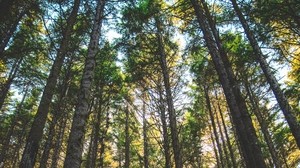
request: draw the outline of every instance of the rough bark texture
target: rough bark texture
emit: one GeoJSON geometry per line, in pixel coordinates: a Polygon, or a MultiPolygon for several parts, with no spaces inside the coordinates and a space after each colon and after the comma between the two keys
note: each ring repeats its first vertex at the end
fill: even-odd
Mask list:
{"type": "Polygon", "coordinates": [[[162,70],[164,87],[166,92],[166,97],[168,109],[170,123],[171,135],[172,144],[174,155],[175,167],[178,168],[182,168],[183,164],[182,162],[181,151],[180,142],[179,142],[177,126],[176,113],[174,107],[172,93],[171,89],[170,80],[167,63],[165,50],[164,47],[164,43],[162,34],[163,28],[162,30],[162,25],[160,19],[161,18],[155,17],[157,32],[158,47],[160,66],[162,70]]]}
{"type": "Polygon", "coordinates": [[[71,13],[67,21],[67,26],[64,32],[62,41],[56,58],[54,62],[45,86],[43,94],[36,114],[29,133],[24,151],[23,152],[22,159],[20,164],[20,168],[30,168],[34,167],[35,161],[39,146],[39,143],[42,137],[43,133],[44,126],[46,122],[50,104],[54,93],[53,91],[56,86],[57,79],[59,76],[65,55],[68,49],[68,45],[71,35],[76,19],[79,7],[80,0],[75,0],[73,8],[71,13]]]}
{"type": "Polygon", "coordinates": [[[66,159],[65,158],[64,167],[67,168],[79,168],[81,165],[83,146],[84,137],[86,124],[89,112],[88,112],[90,100],[90,94],[91,86],[94,74],[95,62],[95,57],[98,50],[99,44],[100,34],[102,23],[104,8],[105,4],[105,0],[99,0],[97,6],[96,13],[93,25],[90,42],[88,48],[88,54],[86,58],[85,65],[82,78],[76,107],[75,112],[73,119],[71,130],[68,143],[66,159]]]}
{"type": "Polygon", "coordinates": [[[209,21],[206,17],[205,12],[203,9],[203,2],[201,5],[195,0],[191,0],[192,5],[194,9],[197,19],[204,36],[205,41],[210,53],[216,70],[223,88],[227,102],[229,106],[233,121],[236,127],[238,138],[241,145],[242,153],[247,167],[252,168],[264,168],[266,167],[261,150],[258,143],[258,139],[246,106],[244,98],[241,96],[240,89],[235,80],[232,74],[232,70],[229,63],[224,61],[228,60],[226,53],[220,48],[221,45],[219,40],[215,34],[215,26],[209,23],[209,21]]]}
{"type": "Polygon", "coordinates": [[[232,4],[237,15],[245,31],[247,37],[252,47],[256,57],[255,58],[260,65],[261,68],[272,90],[281,109],[284,115],[287,122],[299,148],[300,148],[300,125],[292,111],[292,109],[288,101],[283,92],[280,88],[279,84],[270,69],[267,62],[266,61],[255,37],[247,22],[238,6],[236,0],[231,0],[232,4]]]}

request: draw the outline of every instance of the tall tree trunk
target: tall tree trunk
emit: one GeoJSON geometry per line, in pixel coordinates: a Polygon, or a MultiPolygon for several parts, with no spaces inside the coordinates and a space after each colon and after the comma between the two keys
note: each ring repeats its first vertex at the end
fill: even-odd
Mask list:
{"type": "Polygon", "coordinates": [[[274,166],[277,168],[281,168],[282,166],[281,160],[280,159],[276,151],[275,146],[273,142],[270,134],[268,129],[268,125],[265,118],[263,116],[259,106],[259,101],[257,97],[254,94],[252,90],[247,81],[246,83],[245,81],[245,87],[251,103],[253,108],[253,111],[255,115],[256,116],[262,131],[264,138],[266,142],[272,158],[274,166]]]}
{"type": "Polygon", "coordinates": [[[58,123],[58,131],[59,129],[54,146],[52,158],[51,168],[57,168],[58,163],[60,155],[61,150],[61,146],[62,146],[65,133],[68,117],[67,113],[66,115],[65,113],[64,115],[58,123]]]}
{"type": "Polygon", "coordinates": [[[79,168],[81,164],[83,145],[85,130],[86,122],[89,114],[88,111],[90,100],[90,94],[91,86],[94,74],[95,62],[95,58],[96,54],[99,49],[99,43],[100,35],[102,24],[104,9],[105,4],[105,0],[98,0],[97,8],[96,9],[96,13],[93,25],[90,42],[88,48],[88,54],[86,58],[85,65],[81,82],[79,94],[71,129],[68,143],[66,159],[65,158],[64,167],[67,168],[79,168]]]}
{"type": "Polygon", "coordinates": [[[103,87],[100,86],[99,91],[100,89],[99,99],[97,105],[98,103],[98,106],[96,110],[97,112],[96,116],[96,120],[94,124],[94,130],[95,128],[93,139],[93,147],[91,151],[91,161],[90,168],[92,168],[96,167],[97,154],[99,147],[100,133],[100,126],[102,114],[104,110],[103,109],[103,95],[102,91],[103,87]]]}
{"type": "Polygon", "coordinates": [[[56,85],[66,53],[68,49],[69,42],[76,19],[80,3],[80,0],[74,0],[74,5],[71,13],[67,20],[67,25],[65,29],[63,34],[63,38],[61,43],[60,48],[55,59],[44,89],[43,95],[42,95],[39,106],[30,130],[27,140],[25,148],[23,152],[20,168],[30,168],[34,167],[36,156],[38,152],[39,144],[42,138],[44,126],[45,125],[49,109],[56,85]]]}
{"type": "Polygon", "coordinates": [[[211,134],[210,135],[213,146],[213,150],[216,158],[216,163],[218,168],[221,168],[221,164],[220,160],[219,155],[216,144],[214,143],[216,142],[215,139],[214,134],[212,130],[210,123],[209,125],[209,130],[211,134]]]}
{"type": "Polygon", "coordinates": [[[23,57],[18,59],[14,62],[14,63],[9,73],[7,81],[1,86],[0,84],[0,92],[1,90],[0,99],[0,110],[1,110],[3,106],[8,93],[9,93],[9,88],[10,90],[11,85],[16,77],[19,70],[21,64],[24,58],[23,57]]]}
{"type": "Polygon", "coordinates": [[[102,134],[102,136],[100,140],[100,145],[101,145],[99,157],[99,167],[102,168],[104,167],[104,158],[105,146],[105,142],[107,135],[107,134],[109,127],[110,120],[109,117],[109,110],[107,110],[106,115],[106,121],[104,130],[102,134]]]}
{"type": "Polygon", "coordinates": [[[240,89],[232,73],[232,68],[226,61],[225,64],[223,59],[227,59],[227,54],[218,46],[221,46],[220,42],[214,34],[215,30],[215,26],[210,25],[209,21],[206,17],[205,12],[203,9],[203,2],[201,7],[197,0],[190,0],[194,9],[197,19],[204,36],[205,41],[210,53],[225,94],[230,110],[232,116],[233,122],[236,127],[238,138],[241,144],[242,153],[247,167],[251,168],[255,168],[257,167],[262,168],[266,167],[263,157],[262,152],[259,146],[258,139],[246,106],[245,101],[240,92],[240,89]]]}
{"type": "Polygon", "coordinates": [[[206,86],[202,87],[204,88],[205,97],[207,109],[209,113],[210,118],[212,127],[213,128],[213,132],[219,155],[219,159],[220,161],[221,167],[225,167],[225,165],[223,157],[223,153],[221,145],[219,140],[219,136],[218,134],[216,125],[214,117],[212,110],[210,99],[208,92],[208,87],[206,86]]]}
{"type": "Polygon", "coordinates": [[[148,154],[149,156],[148,149],[148,138],[147,134],[148,132],[148,128],[146,116],[146,96],[144,92],[143,95],[143,110],[142,108],[143,114],[142,113],[143,123],[143,149],[144,153],[143,158],[144,168],[148,168],[149,167],[149,163],[148,154]]]}
{"type": "Polygon", "coordinates": [[[215,112],[216,120],[218,126],[221,139],[222,143],[222,147],[223,149],[226,162],[224,161],[225,163],[223,164],[227,166],[224,167],[233,167],[230,164],[230,162],[228,152],[226,146],[225,139],[223,134],[222,127],[220,123],[219,117],[218,116],[217,111],[221,109],[219,109],[215,108],[215,112]]]}
{"type": "Polygon", "coordinates": [[[268,64],[264,58],[263,54],[253,33],[249,26],[240,9],[237,4],[236,0],[231,0],[232,4],[237,15],[245,31],[247,37],[252,47],[255,54],[255,58],[258,63],[259,63],[262,70],[272,90],[281,109],[289,126],[292,133],[296,141],[298,148],[300,148],[300,124],[297,120],[288,101],[280,87],[280,86],[275,77],[272,73],[268,65],[268,64]]]}
{"type": "Polygon", "coordinates": [[[130,164],[130,142],[129,127],[129,112],[128,105],[125,110],[125,116],[126,114],[125,119],[125,163],[124,167],[127,168],[129,168],[130,164]]]}
{"type": "Polygon", "coordinates": [[[23,107],[26,96],[27,98],[29,88],[29,84],[26,85],[28,86],[25,86],[24,94],[19,105],[17,106],[16,111],[16,112],[12,118],[12,123],[11,123],[7,133],[3,144],[2,145],[1,153],[0,158],[0,163],[5,163],[5,161],[6,153],[8,152],[10,144],[11,136],[12,136],[18,121],[18,119],[20,116],[20,111],[23,107]]]}
{"type": "Polygon", "coordinates": [[[159,95],[159,103],[160,119],[162,123],[162,127],[163,141],[163,145],[165,161],[165,168],[171,168],[171,159],[169,143],[169,139],[167,126],[167,122],[166,111],[164,102],[165,102],[163,95],[163,92],[161,87],[160,85],[156,87],[158,87],[159,95]]]}
{"type": "MultiPolygon", "coordinates": [[[[24,143],[23,140],[26,136],[26,131],[27,133],[26,128],[28,127],[24,126],[22,129],[21,134],[18,135],[17,140],[17,144],[15,148],[13,153],[15,153],[12,155],[16,157],[13,160],[12,166],[13,168],[17,167],[18,162],[19,164],[20,158],[20,152],[22,147],[24,143]]],[[[30,122],[28,120],[27,123],[23,124],[26,125],[30,122]]]]}
{"type": "Polygon", "coordinates": [[[181,149],[179,140],[178,135],[177,124],[176,113],[174,107],[172,93],[171,89],[170,80],[167,63],[167,60],[164,46],[163,35],[162,37],[163,29],[162,24],[159,18],[156,15],[155,20],[156,24],[157,32],[158,50],[160,58],[159,57],[160,64],[161,70],[162,68],[163,81],[166,93],[166,97],[168,108],[169,118],[170,122],[171,136],[172,144],[174,155],[175,167],[178,168],[182,168],[183,164],[182,162],[181,149]]]}
{"type": "Polygon", "coordinates": [[[44,146],[44,148],[41,159],[40,160],[40,168],[45,168],[49,165],[47,163],[52,145],[53,140],[55,133],[56,135],[55,127],[63,115],[64,111],[64,104],[67,93],[69,88],[69,84],[68,81],[70,80],[71,76],[71,72],[72,62],[70,61],[65,78],[62,85],[59,90],[60,90],[60,95],[58,99],[56,104],[53,106],[55,106],[53,112],[53,119],[50,124],[48,136],[44,146]]]}
{"type": "MultiPolygon", "coordinates": [[[[89,146],[87,154],[86,163],[86,168],[90,168],[92,163],[91,164],[92,160],[91,161],[92,151],[94,147],[95,149],[94,143],[95,129],[95,125],[93,124],[92,126],[92,130],[90,138],[89,146]]],[[[93,123],[95,122],[96,121],[92,120],[93,123]]]]}
{"type": "Polygon", "coordinates": [[[218,97],[217,93],[215,93],[216,95],[216,97],[218,105],[219,110],[219,114],[221,118],[221,121],[223,126],[226,139],[226,141],[229,151],[232,164],[230,167],[237,168],[237,165],[236,160],[234,156],[234,152],[232,146],[232,144],[231,144],[228,132],[225,122],[222,110],[221,111],[220,100],[218,97]]]}

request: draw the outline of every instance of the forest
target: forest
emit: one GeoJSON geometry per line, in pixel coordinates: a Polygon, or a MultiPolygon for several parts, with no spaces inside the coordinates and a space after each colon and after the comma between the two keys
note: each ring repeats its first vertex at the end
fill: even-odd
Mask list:
{"type": "Polygon", "coordinates": [[[0,0],[0,168],[97,168],[255,168],[296,168],[300,165],[300,0],[0,0]]]}

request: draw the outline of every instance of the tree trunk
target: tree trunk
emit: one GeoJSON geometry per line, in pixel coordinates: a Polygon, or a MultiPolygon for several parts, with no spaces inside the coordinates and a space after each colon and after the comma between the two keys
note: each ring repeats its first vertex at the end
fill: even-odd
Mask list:
{"type": "Polygon", "coordinates": [[[263,54],[254,35],[247,22],[238,6],[236,0],[231,0],[232,4],[237,15],[245,31],[247,37],[251,45],[256,56],[255,58],[258,63],[259,63],[262,70],[272,90],[281,109],[289,126],[292,133],[296,141],[298,148],[300,148],[300,124],[297,120],[288,101],[283,92],[280,88],[279,84],[269,68],[268,64],[264,58],[263,54]]]}
{"type": "Polygon", "coordinates": [[[8,93],[9,93],[9,88],[10,90],[11,85],[16,77],[19,70],[20,64],[22,63],[23,59],[23,57],[15,61],[12,67],[12,70],[11,68],[7,81],[1,86],[0,84],[0,92],[1,90],[0,99],[0,110],[1,110],[3,106],[8,93]]]}
{"type": "Polygon", "coordinates": [[[228,152],[226,146],[225,139],[223,134],[222,127],[220,123],[219,117],[218,116],[217,111],[221,109],[219,109],[215,108],[216,115],[215,113],[217,123],[219,130],[220,135],[222,143],[222,147],[223,149],[226,162],[224,160],[224,165],[227,165],[224,167],[232,167],[230,164],[228,152]]]}
{"type": "Polygon", "coordinates": [[[59,90],[60,90],[60,95],[56,104],[55,105],[53,112],[53,119],[50,124],[48,136],[47,140],[46,140],[44,148],[40,162],[40,168],[45,168],[49,165],[47,163],[52,145],[53,140],[55,133],[56,135],[55,127],[62,116],[64,112],[64,108],[65,104],[64,104],[67,93],[69,86],[68,81],[69,81],[71,77],[71,73],[70,73],[72,65],[72,61],[70,61],[65,78],[62,85],[59,90]]]}
{"type": "Polygon", "coordinates": [[[143,146],[144,154],[143,156],[144,168],[148,168],[149,167],[148,150],[148,138],[147,134],[148,132],[148,128],[146,116],[146,96],[144,92],[143,94],[143,110],[142,108],[143,112],[142,116],[143,120],[143,146]]]}
{"type": "Polygon", "coordinates": [[[229,135],[227,129],[224,118],[221,108],[219,102],[220,104],[220,98],[219,100],[216,92],[216,97],[218,105],[220,117],[221,117],[222,124],[224,128],[224,131],[226,139],[227,144],[229,151],[232,164],[230,167],[237,168],[237,165],[236,160],[234,156],[234,152],[231,144],[230,141],[229,135]]]}
{"type": "Polygon", "coordinates": [[[224,160],[223,157],[223,153],[222,148],[220,143],[218,134],[215,122],[214,117],[212,110],[211,104],[208,92],[208,87],[206,86],[202,87],[204,88],[205,97],[207,109],[209,113],[210,118],[212,127],[213,128],[213,132],[215,139],[216,145],[218,146],[216,146],[218,150],[220,163],[222,168],[226,167],[225,166],[224,160]]]}
{"type": "Polygon", "coordinates": [[[129,112],[128,105],[125,110],[125,116],[126,114],[125,118],[126,116],[125,121],[125,163],[124,167],[127,168],[131,167],[130,166],[130,142],[129,127],[129,112]]]}
{"type": "Polygon", "coordinates": [[[261,150],[259,146],[258,139],[246,106],[244,98],[241,96],[240,89],[232,73],[232,69],[230,65],[226,62],[224,64],[224,59],[228,59],[226,53],[218,46],[221,46],[219,39],[214,35],[215,30],[215,26],[210,25],[209,21],[206,17],[205,12],[196,0],[191,0],[192,5],[194,9],[197,19],[204,36],[205,41],[211,55],[213,62],[221,83],[229,106],[233,121],[236,127],[238,138],[241,144],[242,153],[247,167],[251,168],[255,168],[257,167],[262,168],[266,167],[261,150]]]}
{"type": "Polygon", "coordinates": [[[95,62],[95,57],[99,48],[99,43],[100,35],[105,4],[105,0],[99,0],[97,5],[96,14],[94,21],[90,42],[88,48],[88,54],[85,63],[83,74],[81,81],[80,89],[78,97],[78,101],[76,107],[74,116],[71,130],[68,143],[66,159],[64,163],[64,168],[79,168],[81,165],[83,146],[86,122],[89,114],[88,111],[90,100],[90,92],[93,78],[94,74],[95,62]]]}
{"type": "Polygon", "coordinates": [[[24,94],[20,103],[17,107],[16,110],[16,112],[12,118],[12,123],[11,123],[7,133],[3,145],[2,143],[2,148],[0,158],[0,163],[5,163],[5,161],[6,153],[8,152],[10,145],[11,136],[12,136],[18,121],[18,119],[20,116],[19,112],[23,107],[26,96],[27,98],[29,87],[29,85],[28,84],[25,88],[24,94]]]}
{"type": "Polygon", "coordinates": [[[168,108],[169,117],[170,123],[171,134],[172,144],[174,155],[175,167],[178,168],[182,168],[183,164],[182,165],[181,149],[179,140],[178,135],[177,124],[176,113],[174,107],[172,94],[170,82],[168,69],[164,44],[162,33],[163,33],[162,25],[160,19],[161,18],[155,17],[156,26],[157,30],[158,51],[160,58],[159,57],[160,65],[162,71],[164,87],[166,92],[166,97],[168,108]]]}
{"type": "Polygon", "coordinates": [[[213,146],[213,149],[216,159],[217,168],[219,168],[221,167],[220,163],[221,165],[220,161],[219,154],[215,143],[216,141],[214,137],[214,134],[212,130],[211,125],[209,125],[209,129],[211,134],[210,135],[213,146]]]}
{"type": "Polygon", "coordinates": [[[25,148],[23,152],[20,168],[30,168],[34,167],[35,162],[37,153],[38,153],[39,143],[42,138],[44,126],[45,125],[49,109],[56,85],[57,79],[59,76],[65,55],[68,50],[69,41],[72,33],[73,27],[75,23],[80,3],[80,0],[74,0],[74,4],[73,9],[70,15],[67,20],[67,26],[64,32],[62,41],[56,59],[55,59],[44,89],[43,95],[42,95],[39,106],[30,130],[27,140],[25,148]]]}
{"type": "Polygon", "coordinates": [[[109,110],[107,110],[106,114],[106,118],[105,129],[102,134],[102,138],[100,140],[100,145],[101,145],[99,157],[99,167],[102,168],[104,167],[104,158],[105,146],[105,142],[107,134],[107,132],[109,128],[109,110]]]}
{"type": "Polygon", "coordinates": [[[161,87],[159,84],[158,88],[159,94],[159,105],[160,117],[162,124],[163,143],[164,154],[165,160],[165,168],[171,168],[171,159],[169,143],[169,139],[167,125],[167,121],[165,105],[164,103],[165,101],[163,97],[163,92],[161,87]]]}
{"type": "Polygon", "coordinates": [[[257,97],[254,94],[252,90],[247,81],[246,83],[245,81],[245,87],[251,103],[253,108],[253,111],[255,115],[256,116],[262,131],[264,138],[266,142],[272,158],[274,166],[277,168],[281,168],[282,166],[282,164],[280,158],[279,158],[277,153],[275,147],[268,129],[268,123],[267,125],[266,120],[263,116],[259,106],[259,101],[257,97]]]}
{"type": "Polygon", "coordinates": [[[61,147],[62,146],[65,133],[65,131],[67,123],[68,118],[67,114],[64,114],[64,117],[61,118],[60,122],[57,123],[59,124],[58,131],[59,129],[57,136],[54,146],[54,148],[52,158],[51,168],[57,168],[58,163],[60,155],[61,147]]]}
{"type": "Polygon", "coordinates": [[[99,91],[100,89],[99,99],[97,104],[98,106],[96,110],[97,112],[96,116],[96,120],[94,124],[94,130],[93,147],[91,150],[91,163],[89,168],[93,168],[96,167],[97,154],[99,147],[100,132],[100,124],[102,119],[101,119],[103,111],[103,107],[102,95],[103,97],[102,91],[103,87],[100,86],[99,91]]]}

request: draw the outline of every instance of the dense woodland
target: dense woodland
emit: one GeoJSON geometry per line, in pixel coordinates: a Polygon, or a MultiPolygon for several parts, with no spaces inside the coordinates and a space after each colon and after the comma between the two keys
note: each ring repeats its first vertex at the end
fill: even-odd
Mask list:
{"type": "Polygon", "coordinates": [[[252,0],[246,1],[224,0],[78,0],[0,0],[0,161],[0,168],[54,168],[58,167],[73,168],[117,167],[132,168],[206,168],[210,167],[223,168],[295,168],[300,166],[300,9],[299,0],[252,0]]]}

